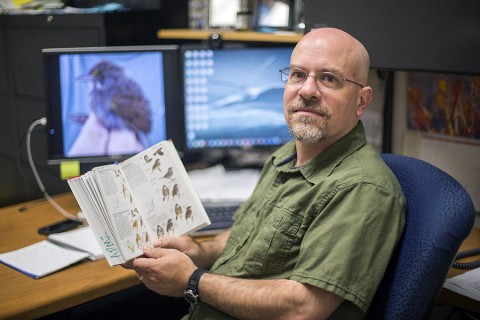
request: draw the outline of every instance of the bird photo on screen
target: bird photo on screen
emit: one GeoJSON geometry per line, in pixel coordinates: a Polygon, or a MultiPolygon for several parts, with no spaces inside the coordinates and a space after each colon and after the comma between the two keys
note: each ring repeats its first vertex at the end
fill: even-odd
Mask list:
{"type": "Polygon", "coordinates": [[[112,62],[107,60],[103,60],[98,62],[91,68],[87,74],[79,77],[78,79],[89,81],[91,85],[88,93],[91,112],[93,112],[99,121],[109,132],[113,130],[129,130],[135,134],[139,142],[146,148],[145,135],[150,132],[152,125],[152,114],[150,104],[148,100],[145,96],[141,87],[136,81],[126,75],[123,68],[112,62]]]}

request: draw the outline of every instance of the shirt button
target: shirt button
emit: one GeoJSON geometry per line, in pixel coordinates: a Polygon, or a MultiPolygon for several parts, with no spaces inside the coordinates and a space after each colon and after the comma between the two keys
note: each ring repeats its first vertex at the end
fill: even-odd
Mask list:
{"type": "Polygon", "coordinates": [[[286,175],[280,174],[276,177],[275,182],[275,184],[284,184],[288,179],[288,177],[286,175]]]}

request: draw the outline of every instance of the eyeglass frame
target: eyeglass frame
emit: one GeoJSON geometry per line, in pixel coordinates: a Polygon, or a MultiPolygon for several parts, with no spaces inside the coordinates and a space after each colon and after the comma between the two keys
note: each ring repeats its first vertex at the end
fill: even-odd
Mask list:
{"type": "Polygon", "coordinates": [[[338,90],[342,88],[344,84],[344,82],[349,82],[358,85],[362,90],[365,86],[355,81],[348,79],[344,78],[340,78],[332,72],[327,71],[323,71],[315,74],[316,75],[311,75],[309,74],[305,71],[299,68],[294,68],[295,69],[304,72],[306,76],[302,82],[296,83],[289,83],[288,81],[290,78],[290,72],[286,74],[285,70],[291,70],[292,68],[290,67],[285,67],[279,70],[281,77],[281,81],[286,84],[296,85],[300,85],[301,86],[306,82],[309,77],[314,77],[316,85],[318,86],[317,76],[320,74],[324,74],[333,76],[339,80],[341,80],[340,85],[338,88],[334,88],[321,85],[323,87],[334,90],[338,90]],[[283,75],[287,76],[286,80],[284,82],[283,78],[283,75]]]}

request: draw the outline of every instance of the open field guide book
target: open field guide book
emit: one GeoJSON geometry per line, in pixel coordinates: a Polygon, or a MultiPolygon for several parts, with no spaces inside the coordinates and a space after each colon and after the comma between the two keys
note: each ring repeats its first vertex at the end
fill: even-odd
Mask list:
{"type": "Polygon", "coordinates": [[[163,141],[118,164],[112,164],[96,167],[81,176],[69,179],[68,183],[73,193],[108,261],[111,266],[123,263],[143,254],[143,247],[152,246],[154,240],[166,236],[187,234],[210,224],[208,216],[177,152],[171,141],[163,141]]]}

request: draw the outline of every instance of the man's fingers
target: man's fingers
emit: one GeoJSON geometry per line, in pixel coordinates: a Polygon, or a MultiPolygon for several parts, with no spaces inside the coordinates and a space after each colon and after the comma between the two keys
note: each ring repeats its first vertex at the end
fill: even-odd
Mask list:
{"type": "Polygon", "coordinates": [[[148,269],[154,267],[152,266],[158,265],[159,261],[157,259],[161,258],[167,255],[175,249],[153,248],[144,248],[144,255],[142,256],[126,262],[121,266],[125,268],[134,270],[138,272],[144,272],[148,269]]]}
{"type": "Polygon", "coordinates": [[[173,244],[179,241],[179,237],[173,236],[168,236],[166,237],[165,237],[155,241],[154,243],[154,247],[158,247],[167,248],[172,247],[173,244]]]}
{"type": "Polygon", "coordinates": [[[156,258],[154,259],[160,258],[168,254],[168,252],[172,249],[167,249],[159,247],[155,248],[144,248],[144,253],[145,257],[150,258],[156,258]]]}

